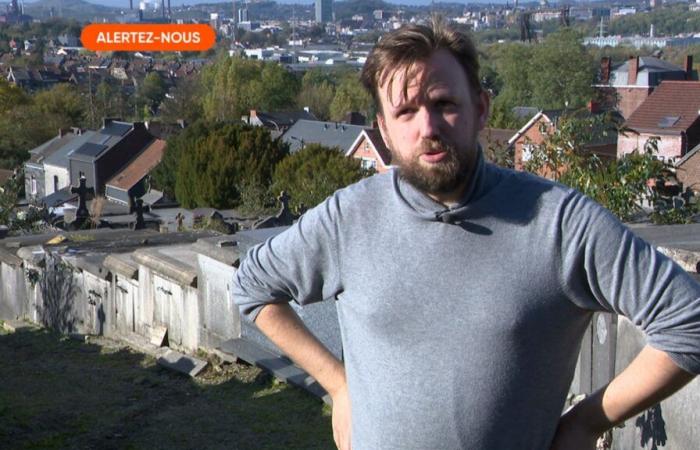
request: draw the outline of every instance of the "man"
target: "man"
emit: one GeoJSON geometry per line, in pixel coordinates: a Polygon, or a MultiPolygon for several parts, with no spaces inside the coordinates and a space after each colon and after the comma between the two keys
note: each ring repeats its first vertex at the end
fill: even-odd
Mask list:
{"type": "Polygon", "coordinates": [[[284,233],[251,250],[237,272],[234,295],[243,316],[251,320],[328,391],[333,401],[333,430],[336,443],[340,449],[593,449],[598,434],[676,391],[700,371],[700,287],[678,267],[629,232],[604,209],[570,189],[527,174],[511,172],[485,163],[476,138],[488,117],[489,98],[479,84],[477,53],[468,38],[436,21],[430,27],[410,25],[383,37],[368,59],[361,77],[377,102],[379,127],[397,170],[365,180],[337,192],[284,233]],[[650,343],[628,369],[603,390],[585,400],[560,419],[584,331],[596,309],[622,313],[644,329],[650,343]],[[305,303],[336,298],[344,350],[344,362],[337,361],[304,327],[287,302],[305,303]]]}

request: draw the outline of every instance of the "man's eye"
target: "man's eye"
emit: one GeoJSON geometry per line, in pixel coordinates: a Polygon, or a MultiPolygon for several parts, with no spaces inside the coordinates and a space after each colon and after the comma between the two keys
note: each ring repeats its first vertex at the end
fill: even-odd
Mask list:
{"type": "Polygon", "coordinates": [[[436,102],[436,106],[442,109],[452,108],[456,106],[456,105],[453,101],[449,100],[440,100],[436,102]]]}
{"type": "Polygon", "coordinates": [[[405,117],[410,115],[414,113],[415,111],[415,109],[411,108],[403,108],[405,109],[400,109],[396,114],[397,117],[405,117]]]}

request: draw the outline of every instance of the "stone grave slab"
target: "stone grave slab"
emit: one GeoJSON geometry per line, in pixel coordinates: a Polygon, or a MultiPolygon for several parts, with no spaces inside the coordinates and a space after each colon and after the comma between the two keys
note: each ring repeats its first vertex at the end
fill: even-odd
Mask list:
{"type": "Polygon", "coordinates": [[[251,364],[266,370],[282,381],[300,388],[320,398],[326,403],[330,403],[330,397],[320,385],[310,376],[303,370],[295,365],[287,357],[278,355],[254,342],[244,339],[232,339],[223,343],[217,350],[243,360],[251,364]]]}
{"type": "Polygon", "coordinates": [[[170,349],[163,352],[157,359],[158,364],[169,369],[194,377],[198,375],[207,365],[207,361],[201,360],[170,349]]]}

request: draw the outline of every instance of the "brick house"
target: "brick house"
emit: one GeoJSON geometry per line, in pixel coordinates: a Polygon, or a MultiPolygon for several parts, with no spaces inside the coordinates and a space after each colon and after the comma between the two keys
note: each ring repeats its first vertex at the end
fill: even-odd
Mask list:
{"type": "Polygon", "coordinates": [[[692,189],[696,194],[700,193],[700,144],[696,146],[677,162],[676,167],[676,177],[683,187],[692,189]]]}
{"type": "Polygon", "coordinates": [[[643,57],[635,56],[613,70],[610,58],[604,57],[601,61],[599,83],[595,86],[607,99],[606,105],[618,110],[623,118],[627,119],[646,99],[662,81],[669,80],[683,81],[692,79],[693,75],[692,65],[693,61],[692,56],[688,55],[685,59],[684,68],[654,57],[647,56],[643,57]]]}
{"type": "Polygon", "coordinates": [[[675,161],[683,157],[692,149],[700,143],[700,89],[700,82],[694,81],[663,81],[654,91],[627,120],[624,125],[628,131],[618,136],[618,157],[644,147],[645,143],[652,138],[657,139],[658,151],[658,156],[666,160],[675,161]]]}
{"type": "Polygon", "coordinates": [[[386,146],[378,129],[363,129],[354,142],[345,154],[348,157],[360,159],[362,167],[366,169],[373,169],[380,174],[387,171],[391,168],[391,157],[389,149],[386,146]]]}
{"type": "MultiPolygon", "coordinates": [[[[544,110],[537,113],[519,130],[508,140],[508,145],[513,146],[513,163],[516,170],[524,170],[527,162],[536,146],[540,145],[545,141],[549,134],[555,130],[561,118],[566,115],[577,114],[584,119],[600,113],[596,111],[592,112],[593,106],[589,104],[589,110],[581,115],[573,111],[559,110],[544,110]]],[[[617,135],[612,129],[602,129],[592,130],[593,139],[584,146],[587,151],[604,159],[612,159],[616,157],[617,135]]]]}

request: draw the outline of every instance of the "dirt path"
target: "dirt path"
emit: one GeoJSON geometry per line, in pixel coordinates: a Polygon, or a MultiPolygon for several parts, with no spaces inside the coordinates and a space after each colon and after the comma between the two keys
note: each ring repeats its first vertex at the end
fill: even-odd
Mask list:
{"type": "Polygon", "coordinates": [[[320,401],[292,387],[277,382],[256,368],[240,364],[213,364],[194,380],[158,367],[153,358],[111,341],[101,340],[82,343],[70,340],[44,330],[21,330],[10,334],[0,331],[0,447],[4,449],[220,449],[333,449],[328,409],[320,401]]]}

